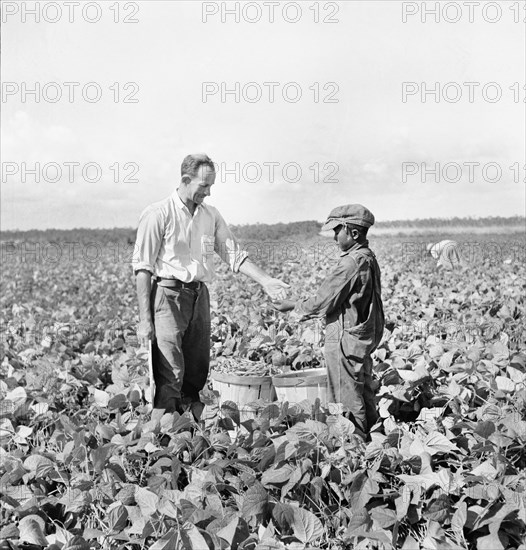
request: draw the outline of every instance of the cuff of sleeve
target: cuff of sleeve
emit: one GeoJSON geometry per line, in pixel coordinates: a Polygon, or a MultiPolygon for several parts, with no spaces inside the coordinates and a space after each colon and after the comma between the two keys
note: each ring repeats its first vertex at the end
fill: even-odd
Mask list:
{"type": "Polygon", "coordinates": [[[321,311],[317,310],[314,311],[310,310],[310,311],[304,307],[306,302],[308,302],[308,298],[304,299],[301,299],[297,301],[294,311],[298,313],[301,316],[300,321],[303,321],[313,319],[320,319],[324,317],[325,313],[321,311]]]}
{"type": "Polygon", "coordinates": [[[296,302],[293,312],[296,314],[300,317],[300,321],[308,320],[310,318],[308,314],[304,311],[303,307],[303,300],[301,299],[296,302]]]}
{"type": "Polygon", "coordinates": [[[231,263],[231,268],[234,273],[238,273],[241,265],[246,258],[248,257],[248,253],[245,251],[243,251],[236,254],[231,263]]]}
{"type": "Polygon", "coordinates": [[[132,265],[133,271],[134,269],[134,274],[141,270],[145,270],[149,271],[153,276],[154,272],[154,268],[151,265],[144,262],[133,262],[132,265]]]}

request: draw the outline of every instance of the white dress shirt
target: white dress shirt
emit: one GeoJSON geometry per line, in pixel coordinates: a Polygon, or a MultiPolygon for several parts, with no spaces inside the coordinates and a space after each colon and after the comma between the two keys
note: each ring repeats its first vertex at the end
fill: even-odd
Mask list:
{"type": "Polygon", "coordinates": [[[216,252],[236,273],[248,254],[242,250],[226,223],[216,208],[204,203],[197,206],[193,216],[175,191],[170,197],[148,206],[142,213],[140,217],[132,263],[134,271],[147,270],[154,275],[164,278],[174,278],[184,282],[201,281],[207,283],[213,280],[215,273],[213,256],[216,252]]]}

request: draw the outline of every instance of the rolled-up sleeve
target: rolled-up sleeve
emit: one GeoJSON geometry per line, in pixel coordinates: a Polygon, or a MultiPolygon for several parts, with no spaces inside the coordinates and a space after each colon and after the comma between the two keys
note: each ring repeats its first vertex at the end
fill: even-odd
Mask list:
{"type": "Polygon", "coordinates": [[[320,318],[325,316],[339,307],[348,295],[358,274],[358,264],[351,258],[347,258],[338,264],[322,283],[316,295],[312,297],[298,300],[295,306],[295,311],[302,316],[300,320],[306,320],[312,318],[320,318]]]}
{"type": "Polygon", "coordinates": [[[215,212],[215,235],[214,250],[221,258],[225,262],[229,265],[232,271],[237,273],[243,261],[248,257],[248,253],[242,249],[223,218],[217,210],[215,212]]]}
{"type": "Polygon", "coordinates": [[[132,266],[135,273],[140,270],[146,270],[154,274],[155,272],[155,266],[162,242],[164,231],[165,222],[163,212],[158,208],[147,207],[140,216],[135,245],[132,258],[132,266]]]}

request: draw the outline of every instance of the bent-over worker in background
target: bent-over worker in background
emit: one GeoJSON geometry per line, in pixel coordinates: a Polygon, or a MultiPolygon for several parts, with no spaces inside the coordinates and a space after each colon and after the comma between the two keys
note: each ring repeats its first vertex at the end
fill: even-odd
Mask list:
{"type": "Polygon", "coordinates": [[[429,243],[427,246],[427,251],[437,262],[437,267],[443,267],[447,269],[453,269],[457,266],[461,266],[465,265],[459,251],[459,246],[457,242],[452,240],[443,240],[437,243],[429,243]]]}

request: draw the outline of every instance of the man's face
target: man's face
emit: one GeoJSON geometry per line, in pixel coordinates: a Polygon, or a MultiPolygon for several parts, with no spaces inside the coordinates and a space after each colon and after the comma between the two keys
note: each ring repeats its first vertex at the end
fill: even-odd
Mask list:
{"type": "Polygon", "coordinates": [[[195,177],[191,178],[187,188],[188,194],[188,198],[193,202],[198,205],[202,204],[205,198],[211,194],[211,186],[214,184],[216,175],[214,171],[209,167],[204,165],[201,165],[195,177]]]}

